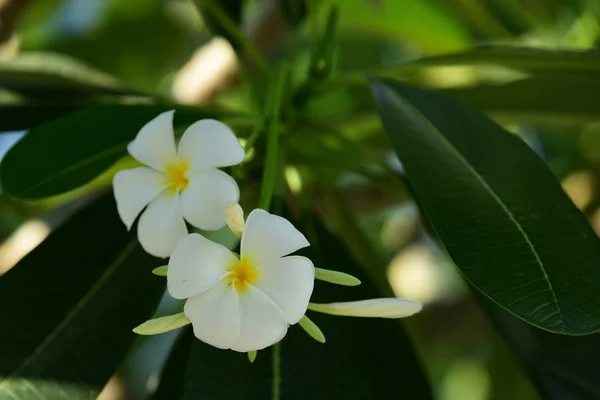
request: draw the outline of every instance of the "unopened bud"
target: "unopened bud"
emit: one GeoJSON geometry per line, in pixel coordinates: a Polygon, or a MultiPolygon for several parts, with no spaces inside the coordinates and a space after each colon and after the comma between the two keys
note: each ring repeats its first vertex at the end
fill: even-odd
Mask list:
{"type": "Polygon", "coordinates": [[[238,238],[241,237],[245,227],[244,213],[242,207],[237,203],[231,203],[227,208],[225,212],[226,216],[226,222],[229,228],[238,238]]]}
{"type": "Polygon", "coordinates": [[[257,351],[255,350],[253,351],[251,351],[247,352],[248,360],[249,358],[250,363],[253,363],[255,360],[257,356],[257,351]]]}
{"type": "Polygon", "coordinates": [[[422,303],[415,301],[406,299],[392,298],[381,298],[379,299],[374,299],[350,302],[343,302],[323,304],[309,303],[308,309],[326,314],[344,316],[367,317],[389,318],[393,319],[407,317],[417,313],[422,309],[422,303]]]}
{"type": "Polygon", "coordinates": [[[167,276],[168,266],[169,265],[163,265],[152,270],[152,272],[154,275],[161,276],[167,276]]]}
{"type": "Polygon", "coordinates": [[[181,327],[186,325],[190,323],[190,320],[182,313],[172,315],[148,320],[137,327],[133,329],[133,332],[140,335],[154,335],[170,331],[181,327]]]}
{"type": "Polygon", "coordinates": [[[342,272],[324,269],[319,268],[315,268],[315,279],[327,282],[344,286],[357,286],[361,284],[361,281],[357,278],[351,275],[342,272]]]}
{"type": "Polygon", "coordinates": [[[315,340],[321,343],[325,343],[326,341],[325,336],[317,325],[305,315],[299,322],[299,324],[305,331],[310,336],[315,340]]]}

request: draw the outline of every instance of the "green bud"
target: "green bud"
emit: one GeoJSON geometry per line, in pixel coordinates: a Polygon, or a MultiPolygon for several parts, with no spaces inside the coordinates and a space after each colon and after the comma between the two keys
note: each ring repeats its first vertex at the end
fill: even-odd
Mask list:
{"type": "Polygon", "coordinates": [[[318,326],[305,315],[300,319],[299,324],[305,331],[305,332],[315,340],[321,343],[325,343],[326,340],[324,335],[318,326]]]}
{"type": "Polygon", "coordinates": [[[357,286],[361,284],[361,281],[357,278],[351,275],[341,272],[330,270],[323,269],[319,268],[315,268],[315,277],[316,279],[343,286],[357,286]]]}
{"type": "Polygon", "coordinates": [[[189,319],[182,313],[172,315],[148,320],[137,327],[133,329],[133,332],[140,335],[153,335],[162,333],[170,331],[181,327],[186,325],[190,323],[189,319]]]}
{"type": "Polygon", "coordinates": [[[168,266],[166,265],[155,268],[155,269],[152,270],[152,273],[158,276],[167,276],[168,266]]]}
{"type": "Polygon", "coordinates": [[[247,355],[250,362],[253,363],[255,360],[257,356],[257,351],[255,350],[253,351],[247,352],[247,355]]]}

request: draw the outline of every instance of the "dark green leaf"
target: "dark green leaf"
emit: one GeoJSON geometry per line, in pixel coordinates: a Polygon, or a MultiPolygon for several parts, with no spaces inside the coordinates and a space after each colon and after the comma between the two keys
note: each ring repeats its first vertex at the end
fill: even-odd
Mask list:
{"type": "Polygon", "coordinates": [[[164,291],[165,280],[151,274],[152,269],[162,262],[146,254],[138,244],[134,233],[128,233],[118,217],[112,194],[107,194],[50,235],[47,239],[0,279],[0,355],[0,399],[94,399],[123,360],[135,338],[131,329],[151,316],[164,291]]]}
{"type": "MultiPolygon", "coordinates": [[[[274,386],[280,392],[280,400],[303,399],[385,399],[400,389],[405,398],[423,400],[432,398],[428,385],[401,322],[395,320],[335,317],[310,312],[309,316],[321,328],[328,343],[321,344],[313,340],[298,326],[292,326],[285,339],[281,342],[279,367],[274,384],[273,371],[273,347],[258,352],[257,360],[251,365],[246,354],[215,349],[196,340],[193,344],[188,375],[187,398],[233,399],[271,399],[274,386]]],[[[371,284],[361,268],[354,262],[346,248],[310,215],[295,224],[307,234],[312,246],[301,254],[311,257],[316,266],[347,272],[362,280],[362,285],[352,288],[317,282],[313,296],[314,302],[342,301],[381,297],[371,284]]]]}
{"type": "Polygon", "coordinates": [[[600,356],[600,334],[577,337],[553,334],[536,328],[515,317],[480,294],[478,298],[500,333],[512,348],[514,355],[521,364],[544,399],[551,400],[596,400],[600,398],[600,385],[597,380],[600,375],[600,368],[597,362],[600,356]]]}
{"type": "Polygon", "coordinates": [[[580,76],[580,81],[564,81],[554,78],[531,78],[501,85],[482,85],[474,87],[446,89],[447,93],[498,118],[503,121],[524,121],[536,123],[576,125],[600,121],[600,104],[595,100],[600,89],[600,84],[591,84],[584,76],[580,76]]]}
{"type": "Polygon", "coordinates": [[[182,399],[184,394],[185,376],[188,364],[188,358],[189,358],[193,341],[197,340],[194,336],[192,330],[188,327],[183,330],[179,335],[163,368],[160,377],[160,382],[158,387],[152,397],[152,400],[173,400],[182,399]]]}
{"type": "Polygon", "coordinates": [[[465,277],[476,287],[500,305],[524,320],[552,332],[572,334],[587,334],[600,330],[600,298],[597,294],[600,278],[597,262],[600,257],[600,241],[583,216],[563,192],[559,183],[546,166],[521,139],[507,132],[483,115],[443,95],[415,88],[397,82],[373,80],[371,86],[384,126],[401,161],[417,198],[434,230],[465,277]]]}
{"type": "MultiPolygon", "coordinates": [[[[0,170],[0,176],[3,191],[8,195],[25,199],[35,199],[58,194],[74,189],[90,181],[108,168],[126,154],[126,146],[136,135],[142,126],[160,113],[174,107],[143,105],[102,105],[79,111],[30,130],[27,135],[12,148],[3,159],[0,170]]],[[[175,124],[186,124],[216,114],[197,108],[178,106],[175,115],[175,124]]]]}
{"type": "Polygon", "coordinates": [[[125,86],[113,77],[70,58],[61,55],[49,53],[24,53],[15,58],[0,62],[0,86],[29,97],[42,97],[62,95],[135,94],[133,90],[125,86]]]}

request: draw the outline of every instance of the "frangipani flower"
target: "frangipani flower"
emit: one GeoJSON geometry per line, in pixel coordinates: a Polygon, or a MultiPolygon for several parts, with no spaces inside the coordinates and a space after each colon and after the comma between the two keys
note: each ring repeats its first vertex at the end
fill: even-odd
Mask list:
{"type": "Polygon", "coordinates": [[[158,257],[169,257],[179,240],[188,233],[185,221],[198,228],[208,230],[217,230],[225,225],[225,213],[228,206],[239,201],[239,189],[233,178],[216,168],[234,165],[243,161],[245,153],[233,132],[223,123],[209,119],[201,120],[189,126],[176,147],[172,123],[174,111],[169,111],[161,114],[143,126],[135,139],[128,146],[129,154],[147,166],[120,171],[114,177],[113,184],[118,213],[129,230],[138,215],[146,207],[138,223],[138,238],[143,248],[149,253],[158,257]]]}
{"type": "Polygon", "coordinates": [[[288,220],[257,208],[249,214],[241,239],[241,254],[239,258],[224,246],[210,241],[198,234],[190,234],[180,241],[170,259],[167,272],[168,291],[176,299],[187,299],[184,308],[184,314],[192,323],[195,337],[215,347],[243,352],[249,352],[262,349],[278,342],[285,336],[288,326],[298,323],[305,314],[314,285],[315,271],[313,264],[308,258],[288,255],[309,245],[308,241],[288,220]]]}

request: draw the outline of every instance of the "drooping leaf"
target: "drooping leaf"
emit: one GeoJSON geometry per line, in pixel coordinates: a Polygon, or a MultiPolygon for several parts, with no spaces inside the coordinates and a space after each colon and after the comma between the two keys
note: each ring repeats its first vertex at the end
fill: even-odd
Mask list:
{"type": "Polygon", "coordinates": [[[600,385],[597,380],[600,375],[600,368],[596,361],[600,356],[600,333],[586,336],[575,336],[555,335],[532,326],[515,317],[482,295],[476,296],[481,303],[497,329],[512,349],[513,353],[543,398],[549,400],[595,400],[600,398],[600,385]]]}
{"type": "MultiPolygon", "coordinates": [[[[175,107],[147,105],[100,105],[76,112],[34,128],[5,155],[0,168],[0,176],[3,192],[11,196],[27,199],[36,199],[62,193],[76,188],[90,181],[108,168],[126,154],[126,145],[133,140],[141,127],[160,113],[175,107]]],[[[215,116],[217,112],[211,112],[196,108],[178,106],[175,115],[175,124],[188,124],[199,119],[215,116]]]]}
{"type": "Polygon", "coordinates": [[[522,140],[506,131],[482,114],[445,96],[392,81],[371,80],[371,86],[384,126],[403,165],[416,197],[433,228],[457,266],[472,284],[497,303],[527,322],[556,333],[585,334],[600,330],[600,297],[595,295],[600,284],[600,274],[596,264],[600,256],[600,241],[583,216],[562,190],[559,183],[547,167],[522,140]]]}
{"type": "Polygon", "coordinates": [[[24,53],[15,58],[0,61],[0,86],[29,97],[39,97],[77,95],[122,94],[136,94],[134,90],[127,87],[116,79],[105,73],[92,68],[78,61],[62,55],[50,53],[24,53]]]}
{"type": "Polygon", "coordinates": [[[151,269],[161,262],[146,254],[139,245],[133,232],[127,232],[118,216],[112,194],[107,194],[59,228],[0,279],[0,355],[0,399],[94,399],[121,363],[136,337],[131,329],[151,316],[164,291],[165,280],[151,274],[151,269]]]}
{"type": "Polygon", "coordinates": [[[552,78],[546,77],[536,77],[513,82],[502,85],[481,85],[473,87],[445,89],[445,92],[456,98],[482,110],[503,121],[512,122],[526,122],[546,124],[577,125],[600,121],[600,105],[595,100],[600,89],[600,76],[595,85],[584,78],[578,82],[571,80],[562,81],[558,75],[552,78]]]}
{"type": "MultiPolygon", "coordinates": [[[[399,389],[406,398],[424,400],[432,398],[427,382],[400,321],[380,319],[336,317],[309,312],[309,317],[322,329],[327,341],[324,345],[316,342],[298,326],[292,326],[274,356],[274,347],[259,351],[256,360],[251,365],[246,354],[216,349],[197,340],[193,343],[189,361],[188,380],[186,390],[187,398],[204,397],[214,399],[271,399],[275,390],[281,400],[302,399],[384,399],[399,389]],[[280,367],[273,369],[274,362],[280,367]]],[[[317,281],[312,299],[316,302],[324,302],[381,297],[362,270],[349,255],[348,250],[310,215],[294,224],[306,233],[313,246],[300,253],[311,258],[316,265],[348,273],[359,278],[363,284],[355,287],[344,287],[317,281]],[[314,229],[307,230],[309,223],[314,229]]]]}

